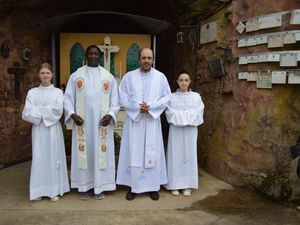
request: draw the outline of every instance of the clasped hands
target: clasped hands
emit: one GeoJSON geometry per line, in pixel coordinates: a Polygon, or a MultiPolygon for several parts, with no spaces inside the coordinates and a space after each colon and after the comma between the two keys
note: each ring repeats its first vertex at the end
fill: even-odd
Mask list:
{"type": "Polygon", "coordinates": [[[143,113],[147,113],[149,110],[150,106],[149,105],[148,106],[146,102],[142,102],[140,105],[140,111],[143,113]]]}
{"type": "MultiPolygon", "coordinates": [[[[112,116],[108,114],[106,115],[100,120],[100,124],[101,126],[105,126],[109,125],[110,122],[112,118],[112,116]]],[[[73,114],[72,113],[71,117],[74,121],[77,126],[79,126],[83,125],[84,121],[79,115],[73,114]]]]}
{"type": "Polygon", "coordinates": [[[71,117],[77,126],[79,126],[83,125],[84,121],[79,115],[73,114],[72,113],[71,117]]]}

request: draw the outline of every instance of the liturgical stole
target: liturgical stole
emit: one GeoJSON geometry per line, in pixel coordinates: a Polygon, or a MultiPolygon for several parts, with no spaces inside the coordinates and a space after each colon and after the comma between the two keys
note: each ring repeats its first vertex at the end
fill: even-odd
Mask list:
{"type": "MultiPolygon", "coordinates": [[[[85,120],[85,84],[86,66],[84,66],[79,68],[76,72],[76,114],[85,120]]],[[[110,95],[110,83],[111,75],[108,71],[101,67],[100,66],[101,88],[101,105],[101,112],[100,116],[101,120],[109,111],[110,95]]],[[[86,136],[86,132],[85,123],[81,126],[76,126],[77,136],[77,141],[78,169],[87,169],[88,165],[87,164],[87,155],[86,136]]],[[[98,163],[99,169],[107,169],[107,158],[108,128],[109,126],[104,127],[99,124],[100,128],[99,133],[98,163]]]]}
{"type": "MultiPolygon", "coordinates": [[[[142,122],[137,122],[133,121],[132,128],[132,138],[129,142],[132,149],[131,159],[130,165],[133,167],[142,167],[144,161],[145,168],[151,168],[155,167],[156,155],[155,136],[156,134],[157,122],[158,121],[150,117],[146,118],[142,118],[145,120],[145,126],[146,131],[144,139],[145,143],[141,143],[139,136],[143,128],[142,122]],[[142,154],[141,148],[145,147],[144,158],[143,160],[142,156],[143,152],[142,154]]],[[[151,76],[151,80],[149,84],[150,86],[150,92],[149,97],[151,102],[155,102],[159,100],[159,96],[160,90],[159,86],[160,82],[160,76],[158,75],[151,69],[150,74],[145,76],[151,76]]],[[[131,81],[131,83],[133,94],[138,99],[137,102],[143,102],[143,89],[142,85],[135,85],[138,84],[142,84],[142,80],[140,76],[136,76],[131,81]]],[[[140,74],[140,71],[136,72],[140,74]]]]}

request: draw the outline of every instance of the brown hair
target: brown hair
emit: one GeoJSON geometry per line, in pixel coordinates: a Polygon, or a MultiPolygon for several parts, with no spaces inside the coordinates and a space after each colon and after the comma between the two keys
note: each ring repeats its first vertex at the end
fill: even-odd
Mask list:
{"type": "Polygon", "coordinates": [[[190,73],[186,70],[182,70],[177,74],[176,78],[176,82],[178,80],[181,74],[187,74],[190,78],[191,79],[190,73]]]}
{"type": "MultiPolygon", "coordinates": [[[[178,80],[181,74],[187,74],[190,78],[191,79],[190,73],[186,70],[185,71],[184,69],[180,71],[176,76],[175,80],[173,80],[173,84],[174,90],[178,89],[179,87],[178,83],[177,85],[177,80],[178,80]]],[[[191,85],[190,83],[189,87],[189,89],[191,85]]]]}
{"type": "Polygon", "coordinates": [[[51,64],[50,64],[46,62],[44,63],[42,63],[39,68],[39,71],[44,68],[48,69],[49,70],[53,73],[53,70],[51,64]]]}

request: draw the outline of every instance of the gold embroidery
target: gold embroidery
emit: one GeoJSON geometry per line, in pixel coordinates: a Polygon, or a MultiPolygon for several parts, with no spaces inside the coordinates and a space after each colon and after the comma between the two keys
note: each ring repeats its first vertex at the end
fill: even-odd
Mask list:
{"type": "Polygon", "coordinates": [[[85,127],[78,126],[77,129],[78,136],[83,137],[85,133],[84,128],[85,127]]]}
{"type": "Polygon", "coordinates": [[[84,152],[85,150],[85,146],[83,144],[79,144],[78,149],[79,147],[79,151],[84,152]]]}
{"type": "Polygon", "coordinates": [[[101,138],[105,138],[107,136],[108,132],[107,127],[102,127],[101,130],[101,138]]]}
{"type": "Polygon", "coordinates": [[[101,150],[102,152],[106,152],[107,148],[107,146],[105,145],[101,145],[101,150]]]}

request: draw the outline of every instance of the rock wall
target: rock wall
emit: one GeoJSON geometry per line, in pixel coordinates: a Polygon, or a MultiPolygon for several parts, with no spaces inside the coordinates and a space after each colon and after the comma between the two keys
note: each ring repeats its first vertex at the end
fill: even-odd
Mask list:
{"type": "Polygon", "coordinates": [[[28,90],[33,87],[39,85],[38,72],[38,68],[40,63],[51,60],[51,40],[37,29],[34,22],[35,18],[38,14],[27,12],[17,11],[8,15],[1,19],[0,32],[0,44],[7,43],[10,49],[8,58],[0,57],[0,164],[8,164],[27,159],[31,156],[31,125],[21,120],[21,113],[24,106],[25,98],[28,90]],[[19,99],[15,97],[15,76],[7,72],[8,68],[14,67],[15,63],[19,63],[19,66],[26,69],[26,71],[21,80],[19,89],[20,93],[19,99]],[[28,61],[23,59],[23,50],[26,48],[30,49],[30,58],[28,61]]]}
{"type": "MultiPolygon", "coordinates": [[[[2,164],[7,165],[16,163],[23,160],[30,159],[31,155],[31,127],[29,123],[22,121],[21,114],[24,104],[27,91],[39,84],[38,73],[38,68],[41,63],[46,61],[51,62],[51,35],[45,32],[36,25],[45,19],[65,14],[83,11],[103,10],[128,13],[152,17],[166,20],[171,23],[177,12],[174,4],[171,0],[167,0],[163,2],[156,0],[146,7],[137,0],[125,1],[112,0],[108,2],[100,0],[83,1],[75,0],[70,5],[70,1],[63,0],[58,3],[48,0],[41,1],[37,0],[20,0],[18,1],[1,1],[0,6],[0,17],[1,21],[0,28],[0,46],[4,43],[8,43],[10,51],[9,56],[5,58],[0,55],[0,169],[2,164]],[[8,68],[12,68],[16,62],[20,64],[20,67],[25,68],[26,72],[23,77],[20,83],[20,98],[15,98],[15,77],[7,72],[8,68]],[[23,59],[23,50],[26,48],[30,49],[30,59],[27,61],[23,59]],[[160,7],[156,8],[159,3],[160,7]]],[[[109,23],[109,21],[93,21],[93,26],[101,28],[101,23],[109,23]]]]}
{"type": "Polygon", "coordinates": [[[291,50],[299,50],[299,43],[285,46],[281,48],[269,49],[264,45],[241,48],[237,48],[237,37],[289,30],[298,30],[300,25],[289,25],[290,15],[283,15],[283,26],[276,28],[266,29],[255,32],[239,35],[235,28],[238,21],[257,16],[300,8],[299,1],[292,1],[270,0],[266,1],[240,0],[233,1],[229,7],[225,8],[201,23],[203,24],[214,21],[218,24],[217,41],[199,46],[197,54],[196,90],[200,92],[205,102],[205,123],[200,129],[199,148],[200,164],[216,176],[233,184],[251,186],[276,198],[284,198],[291,194],[290,182],[291,160],[289,153],[289,147],[295,144],[300,132],[300,106],[299,102],[300,86],[288,84],[273,85],[271,89],[256,89],[256,82],[248,82],[244,80],[238,80],[237,75],[238,71],[263,71],[280,69],[279,63],[266,63],[242,65],[238,65],[238,55],[259,52],[291,50]],[[217,56],[223,59],[226,75],[221,78],[212,78],[209,66],[209,61],[217,56]],[[224,60],[225,48],[230,48],[234,58],[230,62],[224,60]]]}
{"type": "MultiPolygon", "coordinates": [[[[270,13],[300,8],[299,1],[295,0],[267,0],[263,1],[245,0],[233,1],[227,8],[222,8],[223,4],[219,1],[187,0],[175,0],[180,9],[177,13],[173,1],[167,1],[159,9],[151,10],[134,1],[129,5],[125,2],[120,5],[101,1],[93,1],[93,4],[76,1],[70,6],[68,1],[61,1],[61,5],[47,1],[8,1],[1,4],[0,44],[5,42],[9,44],[10,52],[8,59],[0,56],[0,164],[5,164],[29,158],[31,154],[31,148],[30,125],[21,120],[21,113],[27,91],[38,84],[37,70],[40,63],[51,59],[51,38],[35,26],[37,21],[57,15],[79,11],[92,10],[110,10],[143,15],[166,20],[173,23],[171,29],[157,37],[158,52],[157,59],[157,67],[167,75],[171,85],[179,71],[183,69],[189,70],[192,76],[193,84],[192,88],[201,94],[205,103],[205,123],[201,126],[198,140],[200,165],[216,176],[233,184],[251,186],[278,198],[290,194],[290,185],[291,159],[289,155],[289,147],[294,144],[300,133],[300,112],[299,95],[300,90],[298,85],[273,85],[272,89],[257,89],[255,82],[242,81],[237,79],[237,71],[250,71],[271,69],[279,69],[278,64],[255,64],[239,67],[237,55],[261,51],[269,51],[265,45],[243,48],[237,48],[236,38],[240,35],[235,31],[236,21],[270,13]],[[179,25],[211,22],[216,20],[219,27],[217,34],[217,41],[199,46],[193,46],[188,39],[184,44],[176,44],[176,33],[181,30],[179,25]],[[212,78],[209,67],[209,61],[216,57],[224,58],[224,52],[225,48],[231,48],[233,55],[233,59],[225,63],[226,76],[219,78],[212,78]],[[13,67],[16,61],[27,70],[20,84],[20,98],[15,99],[15,77],[7,72],[7,69],[13,67]],[[30,49],[31,56],[28,62],[23,59],[23,53],[24,47],[30,49]],[[183,21],[178,20],[178,13],[183,14],[183,21]],[[201,20],[197,16],[198,12],[202,15],[201,20]],[[205,19],[210,14],[214,14],[205,19]]],[[[300,29],[298,25],[288,25],[289,16],[283,16],[283,27],[259,31],[253,34],[296,29],[300,29]]],[[[299,49],[299,45],[288,45],[275,50],[294,49],[299,49]]],[[[157,0],[155,4],[151,3],[152,7],[161,3],[157,0]]]]}

